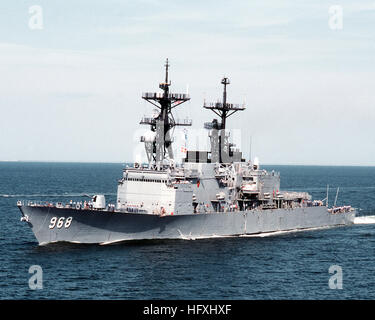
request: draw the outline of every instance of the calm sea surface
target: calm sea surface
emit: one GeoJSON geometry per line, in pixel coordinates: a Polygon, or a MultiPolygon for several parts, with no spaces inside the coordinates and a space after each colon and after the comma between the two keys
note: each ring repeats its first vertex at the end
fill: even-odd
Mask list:
{"type": "MultiPolygon", "coordinates": [[[[63,201],[80,200],[84,194],[106,194],[107,201],[115,203],[116,194],[116,182],[121,176],[123,164],[55,163],[4,163],[0,164],[0,299],[375,299],[375,224],[357,224],[353,226],[294,233],[266,237],[136,242],[111,246],[58,244],[39,247],[28,225],[20,221],[20,213],[16,205],[18,199],[63,201]],[[28,271],[31,265],[41,265],[43,272],[43,290],[29,290],[28,282],[31,275],[28,271]],[[331,290],[327,284],[331,275],[328,270],[331,265],[339,265],[343,272],[343,290],[331,290]]],[[[336,194],[336,188],[340,187],[338,204],[349,204],[359,209],[359,215],[375,215],[375,167],[270,166],[264,166],[268,170],[281,171],[281,189],[308,191],[316,199],[324,199],[326,192],[326,185],[330,185],[330,201],[332,205],[336,194]]]]}

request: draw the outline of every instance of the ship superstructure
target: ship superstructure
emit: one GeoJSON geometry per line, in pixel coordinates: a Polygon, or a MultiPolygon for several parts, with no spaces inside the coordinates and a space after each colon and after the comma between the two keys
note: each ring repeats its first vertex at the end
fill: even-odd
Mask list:
{"type": "Polygon", "coordinates": [[[253,164],[242,159],[242,154],[230,140],[230,132],[226,130],[227,119],[236,112],[245,110],[245,105],[227,103],[227,86],[230,82],[228,78],[224,77],[221,82],[224,86],[223,93],[223,100],[213,103],[204,103],[203,107],[214,112],[220,118],[204,124],[210,139],[210,151],[200,151],[188,150],[182,167],[175,166],[172,149],[172,142],[170,132],[173,127],[179,125],[191,126],[191,120],[175,121],[171,110],[191,98],[186,94],[175,94],[169,93],[168,70],[169,65],[167,59],[165,82],[158,86],[164,91],[160,93],[145,93],[141,96],[158,108],[159,112],[152,117],[142,119],[140,123],[150,125],[150,131],[140,138],[144,144],[149,163],[146,167],[136,163],[133,168],[128,168],[124,170],[123,178],[119,181],[117,204],[117,209],[121,211],[134,211],[157,214],[187,214],[203,212],[222,212],[252,209],[259,207],[263,209],[270,208],[293,207],[293,202],[299,203],[303,200],[310,201],[310,196],[306,193],[288,193],[287,199],[279,192],[280,186],[280,175],[273,171],[269,173],[260,169],[257,160],[253,164]]]}
{"type": "Polygon", "coordinates": [[[87,203],[51,204],[42,204],[19,202],[23,220],[29,223],[40,244],[63,241],[103,244],[138,239],[181,238],[202,238],[214,236],[233,236],[351,224],[356,212],[349,206],[329,209],[327,201],[312,200],[307,192],[280,191],[280,176],[278,172],[261,170],[258,159],[246,161],[240,151],[230,140],[230,133],[226,128],[228,118],[237,112],[245,110],[245,105],[227,103],[227,87],[230,83],[228,78],[224,77],[221,82],[223,86],[223,99],[214,103],[204,103],[203,107],[215,113],[220,118],[204,124],[209,136],[210,150],[204,151],[188,150],[181,166],[175,162],[172,148],[173,140],[173,131],[176,126],[192,126],[190,119],[174,119],[173,109],[190,99],[189,94],[170,93],[169,65],[168,58],[165,65],[165,79],[158,87],[163,91],[143,93],[141,97],[158,109],[152,117],[142,117],[140,124],[148,125],[150,129],[139,140],[144,143],[148,164],[134,163],[133,167],[124,169],[122,178],[118,182],[118,190],[116,204],[105,204],[104,196],[98,195],[87,203]]]}

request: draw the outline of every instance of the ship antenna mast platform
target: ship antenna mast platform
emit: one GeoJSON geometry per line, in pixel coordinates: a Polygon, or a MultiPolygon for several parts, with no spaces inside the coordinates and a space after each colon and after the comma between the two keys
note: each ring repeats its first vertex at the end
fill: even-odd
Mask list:
{"type": "Polygon", "coordinates": [[[213,112],[221,118],[221,123],[220,123],[218,128],[216,129],[225,129],[226,127],[226,119],[233,114],[238,111],[242,111],[245,110],[245,105],[236,104],[228,103],[227,100],[227,85],[231,83],[230,82],[228,78],[224,77],[220,83],[224,85],[223,94],[223,100],[221,103],[220,101],[215,103],[212,102],[208,103],[204,102],[204,108],[212,110],[213,112]]]}
{"type": "Polygon", "coordinates": [[[151,131],[155,133],[155,137],[152,139],[146,139],[143,135],[140,142],[144,142],[147,156],[150,166],[153,162],[159,169],[162,167],[164,160],[173,160],[171,129],[177,126],[191,126],[193,122],[189,119],[182,119],[184,120],[175,119],[172,113],[172,109],[191,99],[188,94],[170,93],[169,90],[171,83],[168,78],[169,76],[169,62],[167,57],[165,67],[165,81],[159,84],[159,88],[162,89],[162,92],[146,92],[142,94],[142,98],[153,105],[158,109],[158,115],[153,117],[143,117],[140,124],[150,125],[151,131]]]}
{"type": "Polygon", "coordinates": [[[222,122],[218,122],[215,118],[212,122],[206,122],[204,125],[205,128],[210,130],[213,129],[210,136],[211,138],[211,158],[213,162],[217,162],[222,163],[227,161],[232,153],[231,148],[235,145],[230,143],[229,142],[228,137],[225,132],[227,119],[236,112],[245,110],[245,105],[227,103],[227,87],[230,83],[229,79],[225,76],[220,83],[224,85],[223,94],[223,99],[222,101],[206,103],[205,100],[203,106],[205,109],[209,109],[219,116],[222,122]]]}

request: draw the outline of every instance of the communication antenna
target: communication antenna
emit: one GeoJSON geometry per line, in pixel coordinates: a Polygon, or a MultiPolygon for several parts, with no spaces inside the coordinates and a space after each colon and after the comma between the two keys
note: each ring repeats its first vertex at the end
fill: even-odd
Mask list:
{"type": "Polygon", "coordinates": [[[142,98],[156,107],[158,113],[156,117],[143,117],[140,124],[150,125],[154,137],[141,136],[141,142],[145,142],[146,152],[149,164],[156,164],[159,169],[165,160],[173,160],[173,152],[171,147],[173,141],[171,137],[170,130],[177,126],[191,126],[192,123],[190,119],[176,120],[172,113],[172,109],[191,99],[188,94],[171,93],[169,90],[171,83],[169,79],[169,62],[166,58],[165,71],[165,81],[159,84],[159,88],[163,90],[163,92],[146,92],[142,94],[142,98]]]}
{"type": "Polygon", "coordinates": [[[326,203],[326,207],[328,207],[328,201],[329,189],[329,185],[327,185],[327,190],[326,203]]]}
{"type": "Polygon", "coordinates": [[[250,139],[249,154],[249,160],[251,163],[252,159],[252,137],[250,134],[250,139]]]}
{"type": "MultiPolygon", "coordinates": [[[[225,77],[221,80],[221,84],[223,84],[223,97],[222,102],[215,102],[207,103],[205,100],[203,107],[212,111],[220,118],[221,122],[218,122],[216,118],[211,122],[205,123],[204,126],[207,129],[213,129],[221,131],[220,136],[218,138],[218,144],[215,148],[215,152],[218,156],[217,162],[222,163],[222,150],[227,148],[229,154],[230,145],[229,147],[229,142],[225,141],[225,136],[226,122],[228,117],[239,111],[245,110],[245,105],[235,104],[227,102],[227,87],[230,83],[229,78],[225,77]],[[224,133],[222,138],[221,133],[224,133]]],[[[213,149],[211,151],[211,156],[212,158],[213,149]]],[[[214,162],[213,158],[210,159],[214,162]]]]}
{"type": "Polygon", "coordinates": [[[227,87],[230,83],[229,79],[225,77],[221,80],[221,85],[222,83],[224,87],[223,94],[223,98],[222,102],[210,103],[208,103],[204,102],[204,106],[203,107],[207,109],[211,109],[214,113],[220,117],[221,121],[219,125],[219,129],[226,129],[226,122],[227,118],[238,111],[241,111],[245,109],[245,105],[236,104],[228,103],[227,100],[227,87]]]}
{"type": "Polygon", "coordinates": [[[335,199],[334,203],[334,207],[336,207],[336,204],[338,196],[339,191],[339,187],[338,186],[335,199]]]}

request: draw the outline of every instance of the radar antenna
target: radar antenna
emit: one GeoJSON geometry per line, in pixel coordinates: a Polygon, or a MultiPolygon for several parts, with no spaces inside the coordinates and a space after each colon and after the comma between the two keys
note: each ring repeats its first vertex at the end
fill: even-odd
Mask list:
{"type": "Polygon", "coordinates": [[[229,156],[231,156],[231,147],[235,145],[229,143],[228,137],[225,133],[226,125],[226,120],[232,115],[238,111],[245,110],[245,105],[227,103],[227,85],[231,83],[228,78],[224,77],[220,83],[224,85],[223,94],[223,101],[213,102],[208,103],[207,104],[205,100],[203,107],[211,110],[220,117],[221,121],[222,122],[218,122],[215,118],[212,122],[205,123],[204,126],[207,129],[213,129],[211,136],[211,158],[213,162],[217,162],[222,163],[224,159],[223,160],[223,155],[227,155],[226,159],[229,159],[229,156]]]}
{"type": "Polygon", "coordinates": [[[227,85],[231,83],[230,82],[228,78],[224,77],[220,83],[224,85],[223,96],[223,100],[222,102],[218,101],[219,102],[213,103],[214,102],[208,103],[204,102],[204,108],[209,109],[211,110],[221,118],[221,123],[217,124],[219,125],[218,129],[225,129],[226,127],[226,119],[230,116],[234,114],[235,112],[245,110],[245,106],[243,103],[242,105],[238,104],[227,103],[227,85]]]}
{"type": "Polygon", "coordinates": [[[146,124],[151,126],[151,132],[154,133],[151,137],[141,137],[141,141],[145,143],[145,148],[149,163],[148,165],[155,164],[159,170],[163,165],[165,160],[173,160],[172,139],[170,132],[171,129],[177,126],[191,126],[193,122],[189,119],[183,119],[181,120],[173,118],[172,109],[191,99],[188,94],[169,93],[169,87],[172,83],[168,80],[169,64],[168,58],[166,59],[165,68],[165,81],[159,84],[159,88],[163,90],[163,92],[147,92],[142,94],[142,98],[153,105],[158,108],[159,114],[154,117],[143,117],[140,124],[146,124]]]}

